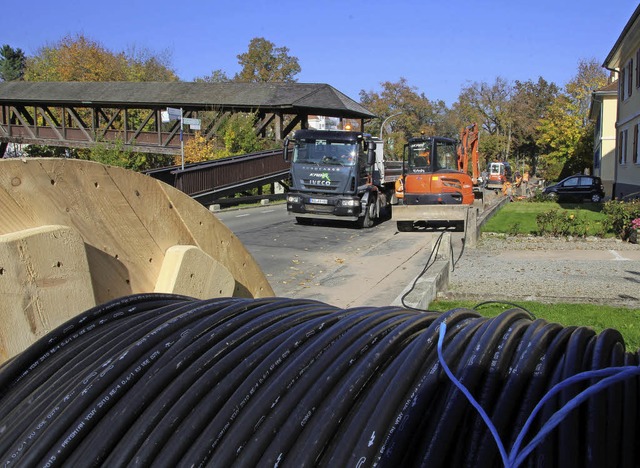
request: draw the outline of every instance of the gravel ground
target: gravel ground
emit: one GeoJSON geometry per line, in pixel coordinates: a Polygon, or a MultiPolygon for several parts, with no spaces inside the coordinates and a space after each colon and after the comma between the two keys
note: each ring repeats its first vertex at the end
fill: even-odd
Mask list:
{"type": "Polygon", "coordinates": [[[518,237],[483,234],[476,249],[466,249],[450,275],[448,291],[439,295],[443,298],[475,300],[479,302],[489,300],[527,301],[606,304],[640,309],[640,245],[609,239],[588,238],[584,239],[527,237],[518,237]]]}

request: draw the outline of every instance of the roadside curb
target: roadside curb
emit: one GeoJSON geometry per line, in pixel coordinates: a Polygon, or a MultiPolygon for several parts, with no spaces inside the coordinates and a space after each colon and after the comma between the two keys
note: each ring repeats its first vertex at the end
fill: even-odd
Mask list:
{"type": "MultiPolygon", "coordinates": [[[[435,254],[436,258],[434,262],[424,274],[405,288],[399,297],[394,301],[392,305],[403,306],[401,298],[414,287],[414,294],[410,293],[405,300],[405,304],[412,308],[423,310],[428,310],[429,304],[434,301],[440,292],[448,291],[450,274],[453,269],[453,260],[451,256],[451,233],[445,232],[435,254]]],[[[507,197],[501,197],[494,203],[489,204],[477,218],[475,229],[476,238],[479,239],[481,227],[493,216],[498,212],[498,210],[511,200],[507,197]]],[[[436,247],[435,238],[431,246],[432,253],[436,247]]],[[[470,248],[476,247],[469,244],[470,248]]]]}
{"type": "Polygon", "coordinates": [[[408,292],[413,288],[413,283],[407,286],[391,305],[422,310],[427,310],[430,304],[437,295],[438,291],[446,288],[449,282],[450,260],[437,260],[429,269],[427,274],[414,281],[415,285],[414,292],[408,292]],[[408,293],[403,305],[402,297],[408,293]]]}

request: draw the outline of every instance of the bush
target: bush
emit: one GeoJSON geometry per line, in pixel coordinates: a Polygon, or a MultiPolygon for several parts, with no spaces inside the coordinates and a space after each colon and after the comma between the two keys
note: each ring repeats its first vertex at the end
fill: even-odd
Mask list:
{"type": "Polygon", "coordinates": [[[575,213],[553,209],[549,211],[540,213],[536,216],[536,220],[538,227],[538,235],[567,236],[586,237],[589,231],[590,226],[585,217],[579,212],[575,213]]]}
{"type": "Polygon", "coordinates": [[[640,218],[640,199],[625,202],[614,200],[605,202],[602,211],[605,215],[606,228],[623,240],[627,240],[631,232],[633,219],[640,218]]]}

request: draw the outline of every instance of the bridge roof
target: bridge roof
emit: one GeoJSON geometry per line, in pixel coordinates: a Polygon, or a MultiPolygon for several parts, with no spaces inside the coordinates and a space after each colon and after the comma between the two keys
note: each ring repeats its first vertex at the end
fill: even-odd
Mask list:
{"type": "Polygon", "coordinates": [[[196,110],[205,110],[256,111],[315,114],[332,117],[355,118],[372,118],[376,116],[349,97],[327,84],[299,83],[206,83],[184,82],[36,82],[14,81],[0,83],[0,104],[40,105],[59,106],[137,107],[142,108],[175,107],[196,110]]]}

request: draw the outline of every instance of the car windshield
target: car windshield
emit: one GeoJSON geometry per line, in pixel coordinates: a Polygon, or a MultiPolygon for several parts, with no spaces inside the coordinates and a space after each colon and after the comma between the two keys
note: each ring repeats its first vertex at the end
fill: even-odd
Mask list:
{"type": "Polygon", "coordinates": [[[313,163],[321,165],[334,165],[351,166],[355,165],[358,154],[358,145],[352,142],[341,142],[322,140],[305,141],[297,142],[294,148],[293,162],[298,162],[313,163]]]}

